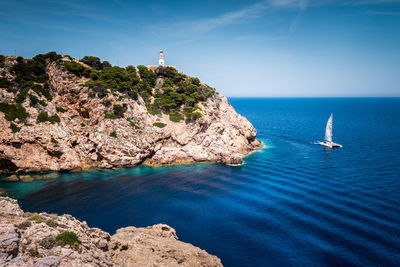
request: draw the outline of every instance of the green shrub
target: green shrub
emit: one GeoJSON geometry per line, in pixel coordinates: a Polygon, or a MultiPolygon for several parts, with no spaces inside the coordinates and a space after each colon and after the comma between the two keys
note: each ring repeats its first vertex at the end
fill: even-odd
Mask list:
{"type": "Polygon", "coordinates": [[[4,77],[0,77],[0,88],[4,88],[7,89],[11,87],[11,83],[8,79],[4,77]]]}
{"type": "Polygon", "coordinates": [[[37,223],[41,223],[42,222],[42,218],[41,215],[34,213],[36,214],[32,214],[29,218],[29,220],[34,221],[37,223]]]}
{"type": "Polygon", "coordinates": [[[49,85],[46,83],[44,83],[44,86],[37,84],[31,85],[31,89],[38,95],[41,96],[41,95],[45,96],[46,99],[50,101],[52,100],[52,95],[50,94],[49,85]]]}
{"type": "Polygon", "coordinates": [[[81,127],[85,127],[86,125],[84,123],[80,123],[81,127]]]}
{"type": "Polygon", "coordinates": [[[53,236],[49,236],[45,238],[40,241],[39,244],[40,246],[46,249],[50,249],[53,248],[56,242],[55,238],[53,236]]]}
{"type": "Polygon", "coordinates": [[[24,230],[31,226],[33,224],[29,221],[25,221],[17,225],[15,225],[18,229],[22,229],[24,230]]]}
{"type": "Polygon", "coordinates": [[[58,115],[57,114],[50,116],[48,116],[47,112],[42,112],[38,115],[37,119],[37,123],[39,123],[43,122],[48,121],[52,124],[54,124],[60,122],[60,119],[58,115]]]}
{"type": "Polygon", "coordinates": [[[95,98],[95,96],[96,96],[94,92],[91,91],[88,93],[88,97],[91,98],[95,98]]]}
{"type": "Polygon", "coordinates": [[[29,94],[30,104],[31,108],[32,107],[36,106],[39,102],[39,100],[36,96],[29,94]]]}
{"type": "Polygon", "coordinates": [[[111,137],[115,137],[116,139],[117,135],[115,131],[114,131],[112,132],[111,132],[109,136],[111,137]]]}
{"type": "Polygon", "coordinates": [[[11,122],[10,125],[10,129],[11,129],[13,133],[19,132],[21,128],[16,126],[15,124],[11,122]]]}
{"type": "Polygon", "coordinates": [[[61,243],[63,245],[72,245],[76,243],[80,243],[80,241],[77,236],[74,232],[65,231],[56,236],[56,241],[61,243]]]}
{"type": "Polygon", "coordinates": [[[49,117],[47,113],[48,112],[42,112],[38,115],[37,120],[38,124],[39,123],[43,122],[48,121],[49,117]]]}
{"type": "Polygon", "coordinates": [[[57,112],[59,112],[63,113],[67,112],[67,110],[61,107],[57,106],[56,107],[57,112]]]}
{"type": "Polygon", "coordinates": [[[138,68],[141,79],[146,82],[152,87],[156,86],[155,85],[155,83],[157,76],[158,75],[154,72],[150,70],[145,66],[144,65],[140,65],[136,68],[138,68]]]}
{"type": "Polygon", "coordinates": [[[90,74],[90,70],[78,63],[73,61],[67,61],[63,63],[63,65],[67,71],[74,74],[79,77],[83,76],[88,77],[90,74]]]}
{"type": "Polygon", "coordinates": [[[104,115],[105,113],[104,117],[108,119],[117,119],[122,118],[118,115],[113,113],[109,113],[105,112],[104,115]]]}
{"type": "Polygon", "coordinates": [[[28,252],[28,254],[32,257],[36,258],[40,256],[40,255],[37,249],[31,248],[28,252]]]}
{"type": "Polygon", "coordinates": [[[60,122],[60,118],[59,117],[56,113],[55,115],[49,117],[48,120],[51,124],[54,124],[60,122]]]}
{"type": "Polygon", "coordinates": [[[51,219],[49,219],[45,221],[46,224],[51,227],[54,228],[58,226],[58,224],[55,220],[51,219]]]}
{"type": "Polygon", "coordinates": [[[130,118],[125,119],[130,123],[131,126],[137,129],[140,129],[140,127],[133,122],[130,118]]]}
{"type": "Polygon", "coordinates": [[[51,142],[55,144],[58,144],[58,141],[52,137],[51,138],[51,142]]]}
{"type": "Polygon", "coordinates": [[[95,91],[100,98],[105,94],[106,94],[105,89],[110,88],[112,92],[118,91],[124,93],[130,92],[132,88],[134,88],[137,83],[139,83],[139,79],[136,74],[136,72],[132,72],[128,69],[129,70],[116,66],[111,67],[106,67],[101,71],[98,72],[96,78],[86,83],[87,86],[95,91]]]}
{"type": "Polygon", "coordinates": [[[22,88],[24,89],[20,89],[18,95],[16,97],[16,101],[17,103],[21,103],[22,104],[25,100],[28,94],[28,90],[29,92],[30,88],[22,88]]]}
{"type": "Polygon", "coordinates": [[[117,104],[116,104],[114,105],[113,106],[113,113],[119,117],[123,117],[124,113],[124,109],[121,105],[117,104]]]}
{"type": "Polygon", "coordinates": [[[0,68],[2,68],[6,65],[4,64],[5,62],[5,56],[4,55],[0,55],[0,68]]]}
{"type": "Polygon", "coordinates": [[[152,126],[160,127],[158,128],[162,128],[166,127],[166,124],[161,122],[156,122],[152,124],[154,125],[152,126]]]}
{"type": "Polygon", "coordinates": [[[100,58],[93,56],[85,56],[81,61],[86,64],[95,69],[99,70],[103,69],[100,59],[100,58]]]}
{"type": "Polygon", "coordinates": [[[101,101],[100,103],[105,106],[107,107],[111,106],[111,102],[108,98],[107,100],[101,101]]]}
{"type": "Polygon", "coordinates": [[[200,80],[198,78],[194,77],[195,78],[191,78],[191,83],[197,86],[200,86],[200,80]]]}
{"type": "Polygon", "coordinates": [[[39,100],[38,103],[44,107],[48,106],[47,105],[47,103],[42,100],[39,100]]]}
{"type": "Polygon", "coordinates": [[[0,111],[4,113],[5,115],[5,119],[9,121],[13,121],[17,118],[21,121],[25,121],[29,114],[27,113],[25,108],[20,104],[19,103],[15,104],[10,104],[2,102],[0,102],[0,111]]]}
{"type": "Polygon", "coordinates": [[[219,111],[220,109],[220,104],[218,103],[217,102],[216,107],[219,111]]]}
{"type": "Polygon", "coordinates": [[[184,120],[184,119],[183,115],[178,112],[174,112],[169,114],[169,119],[174,122],[180,122],[178,121],[184,120]]]}

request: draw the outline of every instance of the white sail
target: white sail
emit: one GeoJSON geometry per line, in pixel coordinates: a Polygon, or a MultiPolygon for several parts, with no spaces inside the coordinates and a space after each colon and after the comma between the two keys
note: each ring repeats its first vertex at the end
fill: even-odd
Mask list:
{"type": "Polygon", "coordinates": [[[332,142],[332,125],[333,115],[332,112],[329,118],[326,126],[325,137],[325,141],[330,142],[332,142]]]}

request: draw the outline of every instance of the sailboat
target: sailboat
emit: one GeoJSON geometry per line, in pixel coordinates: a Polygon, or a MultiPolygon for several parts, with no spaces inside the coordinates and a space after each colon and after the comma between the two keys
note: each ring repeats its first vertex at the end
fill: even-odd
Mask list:
{"type": "Polygon", "coordinates": [[[322,142],[319,141],[315,143],[317,144],[331,148],[338,147],[342,148],[342,145],[335,143],[332,141],[333,129],[333,124],[332,126],[333,120],[333,113],[331,113],[326,126],[325,135],[325,140],[322,142]]]}

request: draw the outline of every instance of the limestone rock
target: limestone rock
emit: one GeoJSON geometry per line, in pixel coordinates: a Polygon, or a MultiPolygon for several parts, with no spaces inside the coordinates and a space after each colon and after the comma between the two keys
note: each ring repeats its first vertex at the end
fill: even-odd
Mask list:
{"type": "Polygon", "coordinates": [[[45,213],[36,214],[24,213],[18,205],[17,201],[7,197],[0,197],[0,266],[39,266],[43,267],[100,266],[222,266],[221,261],[215,256],[209,254],[205,251],[186,243],[179,241],[174,229],[164,223],[144,228],[128,227],[120,229],[113,236],[97,228],[90,228],[86,222],[82,222],[69,215],[56,216],[45,213]],[[75,233],[80,242],[69,245],[55,242],[55,237],[66,231],[75,233]]]}
{"type": "Polygon", "coordinates": [[[8,215],[21,216],[24,214],[24,213],[18,204],[18,201],[14,199],[7,197],[0,197],[0,213],[8,215]]]}
{"type": "Polygon", "coordinates": [[[150,227],[144,228],[127,227],[118,230],[116,234],[112,236],[112,240],[120,245],[115,252],[113,259],[117,266],[133,267],[134,266],[208,266],[222,266],[221,261],[215,256],[209,254],[205,251],[186,243],[180,241],[179,242],[174,229],[167,225],[163,224],[159,224],[150,227]]]}
{"type": "Polygon", "coordinates": [[[15,258],[18,254],[20,235],[20,234],[17,228],[13,226],[7,225],[3,224],[0,224],[0,264],[2,260],[4,262],[9,259],[15,258]]]}
{"type": "Polygon", "coordinates": [[[34,267],[56,267],[60,265],[60,258],[56,256],[51,256],[43,258],[34,261],[34,267]]]}

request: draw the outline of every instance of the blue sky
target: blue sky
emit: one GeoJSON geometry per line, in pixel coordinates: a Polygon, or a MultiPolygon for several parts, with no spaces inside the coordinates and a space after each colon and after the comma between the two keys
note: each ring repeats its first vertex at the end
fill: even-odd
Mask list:
{"type": "Polygon", "coordinates": [[[37,54],[52,51],[80,58],[86,55],[95,55],[114,64],[123,66],[156,64],[159,49],[164,49],[167,64],[176,65],[180,71],[199,78],[227,96],[307,97],[334,96],[400,96],[400,0],[355,0],[351,1],[319,0],[290,0],[234,1],[210,0],[188,1],[166,1],[162,0],[136,1],[114,0],[110,1],[40,0],[0,0],[0,54],[14,55],[14,51],[24,57],[31,57],[37,54]]]}

